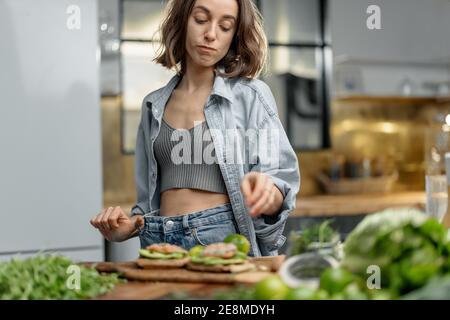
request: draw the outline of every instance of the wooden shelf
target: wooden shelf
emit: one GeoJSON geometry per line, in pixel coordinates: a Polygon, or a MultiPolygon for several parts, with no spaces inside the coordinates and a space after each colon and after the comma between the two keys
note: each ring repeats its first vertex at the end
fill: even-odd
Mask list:
{"type": "Polygon", "coordinates": [[[334,216],[347,216],[363,214],[368,214],[380,211],[389,208],[412,207],[422,209],[425,207],[426,197],[425,192],[398,192],[400,193],[377,194],[328,195],[324,195],[307,197],[298,197],[296,209],[290,215],[290,217],[311,217],[334,216]]]}
{"type": "Polygon", "coordinates": [[[442,97],[402,96],[380,96],[358,95],[353,95],[351,96],[338,96],[333,98],[333,102],[342,103],[350,102],[353,103],[362,103],[385,104],[383,105],[389,104],[412,105],[417,105],[436,104],[445,103],[450,101],[450,97],[442,97]]]}

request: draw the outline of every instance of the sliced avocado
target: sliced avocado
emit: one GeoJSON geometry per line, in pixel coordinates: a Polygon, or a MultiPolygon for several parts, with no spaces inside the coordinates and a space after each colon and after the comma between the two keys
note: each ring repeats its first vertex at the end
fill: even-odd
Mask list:
{"type": "Polygon", "coordinates": [[[151,259],[180,259],[182,258],[187,254],[179,252],[171,253],[163,253],[152,251],[150,251],[146,249],[140,249],[139,252],[140,256],[151,259]]]}
{"type": "Polygon", "coordinates": [[[239,264],[244,263],[246,259],[236,256],[232,258],[227,259],[216,257],[200,257],[196,256],[198,257],[192,257],[191,260],[193,263],[209,265],[220,265],[239,264]]]}

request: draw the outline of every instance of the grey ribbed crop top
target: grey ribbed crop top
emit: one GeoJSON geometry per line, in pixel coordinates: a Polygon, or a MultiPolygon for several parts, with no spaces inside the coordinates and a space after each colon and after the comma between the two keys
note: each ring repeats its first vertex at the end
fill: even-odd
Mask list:
{"type": "Polygon", "coordinates": [[[161,192],[169,189],[178,188],[188,188],[197,189],[226,194],[226,189],[220,169],[216,159],[215,151],[213,147],[212,139],[205,121],[190,129],[176,129],[172,127],[162,118],[161,129],[154,143],[154,149],[155,157],[161,172],[161,192]]]}

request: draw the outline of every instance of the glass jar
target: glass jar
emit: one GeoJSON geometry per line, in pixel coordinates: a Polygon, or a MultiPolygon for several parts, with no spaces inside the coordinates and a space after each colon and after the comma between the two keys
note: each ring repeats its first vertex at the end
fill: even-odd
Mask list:
{"type": "Polygon", "coordinates": [[[433,123],[425,130],[425,180],[426,202],[426,212],[429,216],[437,218],[439,220],[447,210],[448,194],[447,190],[445,164],[445,153],[449,152],[450,140],[450,127],[446,122],[448,115],[438,114],[435,118],[433,123]]]}

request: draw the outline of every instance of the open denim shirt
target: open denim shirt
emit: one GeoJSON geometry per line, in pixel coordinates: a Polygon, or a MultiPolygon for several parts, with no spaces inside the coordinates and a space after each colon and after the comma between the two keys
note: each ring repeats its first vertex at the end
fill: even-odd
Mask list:
{"type": "MultiPolygon", "coordinates": [[[[224,180],[239,232],[249,239],[251,246],[249,254],[255,256],[278,255],[278,249],[286,242],[286,237],[282,234],[289,214],[295,208],[296,196],[300,187],[300,174],[297,156],[289,142],[278,115],[276,103],[270,88],[261,80],[241,78],[226,78],[216,74],[213,87],[204,109],[205,118],[210,130],[216,156],[224,180]],[[279,215],[252,217],[248,214],[250,209],[246,207],[240,185],[244,175],[252,170],[267,174],[282,193],[284,198],[279,215]],[[271,145],[277,149],[266,152],[254,151],[252,145],[239,144],[237,150],[234,144],[224,143],[229,140],[220,139],[220,134],[232,131],[239,132],[251,130],[257,133],[266,131],[264,146],[271,145]],[[251,152],[255,161],[244,161],[244,154],[251,152]],[[230,161],[230,155],[238,158],[242,161],[230,161]]],[[[160,177],[152,146],[159,133],[161,122],[165,107],[173,91],[181,79],[181,75],[175,75],[166,86],[147,95],[144,99],[142,105],[141,121],[138,129],[135,156],[135,166],[137,197],[137,202],[130,214],[150,214],[160,208],[160,177]]]]}

